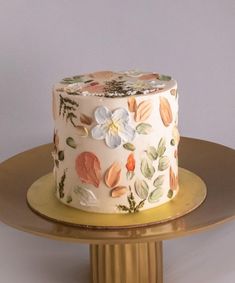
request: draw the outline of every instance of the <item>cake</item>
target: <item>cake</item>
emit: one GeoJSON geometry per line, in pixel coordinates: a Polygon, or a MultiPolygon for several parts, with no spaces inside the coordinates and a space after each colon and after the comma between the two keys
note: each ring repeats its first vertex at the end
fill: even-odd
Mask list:
{"type": "Polygon", "coordinates": [[[177,82],[170,77],[153,72],[124,71],[122,72],[100,71],[92,73],[65,78],[53,87],[53,93],[54,145],[53,153],[54,165],[53,174],[55,182],[55,195],[63,204],[85,211],[99,213],[132,213],[156,207],[172,200],[176,195],[179,189],[178,182],[178,163],[177,150],[179,141],[178,122],[178,103],[177,82]]]}

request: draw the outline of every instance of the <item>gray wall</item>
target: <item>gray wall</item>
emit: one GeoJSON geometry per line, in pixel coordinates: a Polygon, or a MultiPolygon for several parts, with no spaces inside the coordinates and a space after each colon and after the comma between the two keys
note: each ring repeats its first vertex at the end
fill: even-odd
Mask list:
{"type": "MultiPolygon", "coordinates": [[[[99,1],[51,0],[37,1],[18,0],[6,1],[0,0],[0,141],[0,160],[4,160],[14,154],[35,146],[51,141],[53,128],[51,109],[51,85],[66,76],[103,69],[119,70],[137,68],[141,70],[150,70],[172,75],[179,82],[180,96],[180,129],[182,135],[200,138],[224,144],[231,147],[235,147],[235,22],[235,1],[231,0],[164,1],[104,0],[99,1]]],[[[234,237],[235,224],[231,223],[207,233],[177,240],[166,242],[166,282],[182,283],[191,282],[233,283],[235,279],[234,263],[235,259],[234,237]]],[[[53,263],[53,254],[61,248],[68,257],[69,249],[74,250],[72,246],[34,237],[11,229],[1,223],[0,229],[0,274],[6,279],[1,282],[13,282],[15,278],[30,282],[41,282],[40,271],[36,272],[29,263],[36,261],[39,251],[43,262],[43,254],[40,245],[45,247],[47,259],[51,255],[50,263],[56,271],[66,274],[66,268],[60,270],[58,259],[55,267],[53,263]],[[8,252],[15,238],[20,242],[15,244],[18,253],[25,251],[17,260],[14,252],[8,252]],[[21,279],[19,273],[26,266],[32,267],[26,269],[21,279]],[[34,244],[39,248],[32,251],[34,244]],[[34,277],[35,272],[38,277],[38,281],[34,277]],[[8,253],[8,258],[2,255],[8,253]]],[[[88,262],[87,251],[83,246],[78,246],[77,254],[70,253],[71,261],[81,262],[83,254],[84,262],[88,262]]],[[[49,269],[46,265],[40,270],[44,275],[44,282],[64,282],[61,276],[50,273],[48,281],[46,275],[49,269]]],[[[68,268],[72,268],[68,262],[62,261],[68,268]]]]}

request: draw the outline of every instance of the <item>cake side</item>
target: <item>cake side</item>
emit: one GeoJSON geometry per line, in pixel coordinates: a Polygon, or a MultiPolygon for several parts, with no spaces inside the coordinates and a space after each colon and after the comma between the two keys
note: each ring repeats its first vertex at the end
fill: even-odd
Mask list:
{"type": "MultiPolygon", "coordinates": [[[[155,207],[171,200],[178,193],[178,164],[177,149],[179,141],[178,124],[178,100],[177,85],[174,80],[168,80],[168,83],[157,83],[162,87],[150,92],[120,95],[107,95],[107,91],[88,95],[82,94],[81,89],[77,92],[67,92],[60,84],[55,86],[53,93],[53,115],[55,122],[54,147],[53,156],[55,164],[54,173],[56,184],[56,194],[59,200],[68,205],[82,210],[105,213],[114,213],[135,212],[155,207]]],[[[144,78],[151,78],[149,73],[144,78]]]]}

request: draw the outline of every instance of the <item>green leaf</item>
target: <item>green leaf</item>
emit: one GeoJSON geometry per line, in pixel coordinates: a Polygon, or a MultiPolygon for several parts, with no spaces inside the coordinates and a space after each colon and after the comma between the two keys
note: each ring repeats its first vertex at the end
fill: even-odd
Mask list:
{"type": "Polygon", "coordinates": [[[148,200],[151,204],[152,203],[159,201],[160,198],[162,197],[163,193],[161,189],[156,189],[152,191],[149,196],[148,200]]]}
{"type": "Polygon", "coordinates": [[[154,180],[153,184],[156,188],[160,188],[163,184],[164,180],[164,175],[160,175],[154,180]]]}
{"type": "Polygon", "coordinates": [[[73,138],[72,137],[68,137],[66,140],[66,144],[72,148],[74,148],[74,150],[77,146],[77,145],[73,138]]]}
{"type": "Polygon", "coordinates": [[[68,203],[72,202],[72,197],[71,196],[67,196],[66,201],[68,203]]]}
{"type": "Polygon", "coordinates": [[[135,146],[131,143],[127,143],[123,144],[123,147],[127,150],[134,151],[135,150],[135,146]]]}
{"type": "Polygon", "coordinates": [[[173,196],[173,191],[171,190],[169,190],[167,196],[168,198],[172,198],[173,196]]]}
{"type": "Polygon", "coordinates": [[[152,160],[156,160],[158,156],[158,154],[156,148],[152,146],[149,146],[147,150],[147,156],[152,160]]]}
{"type": "Polygon", "coordinates": [[[141,123],[137,125],[136,130],[138,134],[142,134],[145,135],[150,134],[151,130],[152,130],[152,126],[150,124],[146,123],[141,123]]]}
{"type": "Polygon", "coordinates": [[[64,151],[59,151],[58,154],[58,159],[61,161],[65,160],[64,159],[64,151]]]}
{"type": "Polygon", "coordinates": [[[165,152],[166,150],[166,142],[165,138],[161,138],[158,144],[157,153],[160,158],[165,152]]]}
{"type": "Polygon", "coordinates": [[[145,158],[143,160],[142,158],[141,165],[141,171],[144,177],[149,178],[147,179],[151,179],[155,172],[155,170],[152,164],[152,162],[145,158]]]}
{"type": "Polygon", "coordinates": [[[149,188],[147,182],[145,180],[141,180],[137,179],[134,184],[135,190],[137,195],[142,199],[146,199],[148,195],[149,188]]]}
{"type": "Polygon", "coordinates": [[[159,80],[166,81],[167,81],[171,80],[171,76],[165,75],[159,75],[159,80]]]}
{"type": "Polygon", "coordinates": [[[158,168],[159,171],[163,171],[167,169],[169,167],[170,163],[170,161],[168,157],[166,156],[162,156],[161,158],[160,156],[158,168]]]}

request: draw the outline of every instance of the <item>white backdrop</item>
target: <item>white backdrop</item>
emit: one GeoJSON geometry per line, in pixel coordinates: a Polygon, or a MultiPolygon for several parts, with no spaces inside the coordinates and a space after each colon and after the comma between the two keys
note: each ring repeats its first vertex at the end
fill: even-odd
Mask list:
{"type": "MultiPolygon", "coordinates": [[[[53,84],[65,76],[99,70],[118,70],[131,69],[150,70],[172,75],[179,82],[180,98],[180,130],[182,135],[200,138],[220,143],[235,148],[235,39],[234,35],[235,21],[235,1],[203,0],[194,1],[180,0],[176,1],[136,0],[115,1],[111,0],[89,1],[41,0],[15,0],[7,1],[0,0],[0,161],[22,151],[51,141],[53,129],[51,110],[51,89],[53,84]]],[[[70,276],[71,282],[88,283],[88,278],[88,251],[87,246],[70,244],[35,237],[0,224],[0,282],[39,282],[62,283],[70,276]]],[[[235,247],[234,243],[235,231],[235,223],[229,223],[207,233],[165,242],[165,283],[208,283],[233,283],[235,279],[235,247]]]]}

